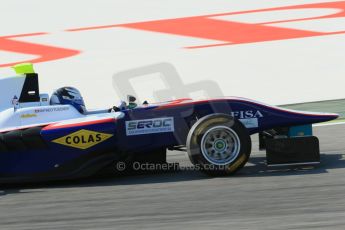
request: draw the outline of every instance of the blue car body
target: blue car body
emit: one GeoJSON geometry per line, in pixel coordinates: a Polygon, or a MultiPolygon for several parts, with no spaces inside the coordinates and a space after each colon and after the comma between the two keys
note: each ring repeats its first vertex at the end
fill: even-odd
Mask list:
{"type": "MultiPolygon", "coordinates": [[[[164,103],[139,107],[122,111],[123,115],[120,119],[108,118],[91,121],[80,121],[76,123],[63,124],[55,123],[39,126],[39,135],[46,146],[39,148],[28,148],[0,152],[0,175],[6,182],[17,178],[20,182],[26,179],[63,178],[70,178],[88,176],[109,165],[119,160],[125,154],[142,154],[159,149],[185,145],[187,136],[191,126],[195,120],[207,115],[215,113],[226,113],[243,122],[250,134],[254,134],[277,127],[289,127],[328,121],[338,118],[337,114],[315,113],[307,113],[283,109],[276,107],[241,98],[226,98],[212,100],[194,101],[187,99],[172,101],[164,103]],[[149,129],[152,125],[151,121],[167,118],[173,121],[173,130],[154,131],[146,133],[140,133],[140,129],[149,129]],[[96,142],[96,144],[86,148],[81,148],[71,145],[58,143],[56,139],[65,138],[69,144],[74,141],[77,145],[81,143],[96,142]],[[138,134],[128,135],[128,128],[125,124],[134,120],[134,129],[139,130],[138,134]],[[103,142],[97,142],[97,135],[87,134],[91,132],[109,135],[103,142]],[[81,131],[85,134],[72,135],[81,131]]],[[[2,136],[9,132],[17,132],[20,138],[20,132],[31,128],[26,128],[2,132],[2,136]]],[[[158,125],[163,122],[158,121],[158,125]]]]}

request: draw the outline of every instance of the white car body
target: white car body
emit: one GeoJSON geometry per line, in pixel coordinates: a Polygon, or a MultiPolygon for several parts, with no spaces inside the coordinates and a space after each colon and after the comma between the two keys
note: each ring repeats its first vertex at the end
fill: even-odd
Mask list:
{"type": "MultiPolygon", "coordinates": [[[[0,105],[0,132],[4,132],[28,127],[39,126],[55,123],[60,124],[68,122],[74,123],[92,121],[109,118],[119,118],[123,116],[123,112],[115,112],[109,113],[107,110],[91,111],[84,114],[80,113],[76,108],[71,105],[50,105],[49,100],[49,94],[39,94],[39,100],[32,102],[19,102],[20,96],[26,93],[28,94],[39,93],[31,91],[24,92],[24,85],[28,78],[32,78],[32,76],[28,76],[24,74],[12,77],[7,77],[0,80],[0,90],[2,99],[0,105]],[[19,98],[15,100],[14,98],[19,98]]],[[[33,87],[38,89],[38,85],[33,87]]]]}

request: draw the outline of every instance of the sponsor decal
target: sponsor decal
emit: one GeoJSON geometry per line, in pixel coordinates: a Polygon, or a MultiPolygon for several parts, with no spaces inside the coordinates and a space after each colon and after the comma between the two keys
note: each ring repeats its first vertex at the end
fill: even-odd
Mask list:
{"type": "Polygon", "coordinates": [[[25,119],[26,118],[30,118],[37,117],[37,114],[23,114],[22,113],[21,118],[25,119]]]}
{"type": "Polygon", "coordinates": [[[173,117],[163,117],[165,118],[160,118],[148,119],[140,120],[126,121],[126,134],[127,136],[136,135],[148,134],[159,133],[174,132],[174,121],[173,117]]]}
{"type": "Polygon", "coordinates": [[[246,128],[255,128],[259,127],[259,121],[258,123],[259,118],[263,118],[264,116],[262,112],[258,110],[247,110],[245,111],[237,111],[231,112],[231,116],[235,117],[235,118],[239,119],[246,128]]]}
{"type": "Polygon", "coordinates": [[[264,116],[261,111],[257,110],[248,110],[244,111],[237,111],[231,112],[231,116],[232,116],[239,119],[257,118],[261,118],[264,117],[264,116]]]}
{"type": "Polygon", "coordinates": [[[239,119],[240,122],[247,128],[257,128],[259,126],[258,123],[258,118],[250,118],[246,119],[239,119]]]}
{"type": "Polygon", "coordinates": [[[87,149],[92,147],[105,141],[113,136],[114,135],[110,134],[86,130],[83,129],[68,135],[54,140],[52,142],[70,147],[81,149],[87,149]]]}
{"type": "Polygon", "coordinates": [[[37,109],[36,108],[35,113],[50,112],[56,112],[65,111],[69,110],[69,107],[54,107],[52,108],[37,109]]]}

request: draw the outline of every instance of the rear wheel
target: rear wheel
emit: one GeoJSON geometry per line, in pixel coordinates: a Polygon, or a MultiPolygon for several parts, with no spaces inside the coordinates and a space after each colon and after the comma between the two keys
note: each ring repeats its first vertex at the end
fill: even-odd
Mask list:
{"type": "Polygon", "coordinates": [[[242,123],[232,117],[225,114],[213,114],[202,118],[195,123],[188,134],[187,141],[187,152],[192,163],[206,173],[214,176],[231,175],[243,167],[248,160],[251,150],[251,140],[247,130],[242,123]]]}

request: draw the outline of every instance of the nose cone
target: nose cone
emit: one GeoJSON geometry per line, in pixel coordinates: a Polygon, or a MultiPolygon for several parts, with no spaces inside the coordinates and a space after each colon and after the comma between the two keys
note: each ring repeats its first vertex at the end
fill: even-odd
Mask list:
{"type": "Polygon", "coordinates": [[[296,116],[293,117],[295,117],[299,120],[304,123],[317,123],[331,121],[336,119],[339,118],[339,114],[331,113],[326,113],[310,112],[292,111],[288,111],[295,113],[296,116]]]}
{"type": "Polygon", "coordinates": [[[318,121],[316,122],[325,122],[334,120],[339,118],[339,114],[331,113],[327,113],[329,114],[322,114],[314,116],[316,120],[317,119],[318,121]]]}

